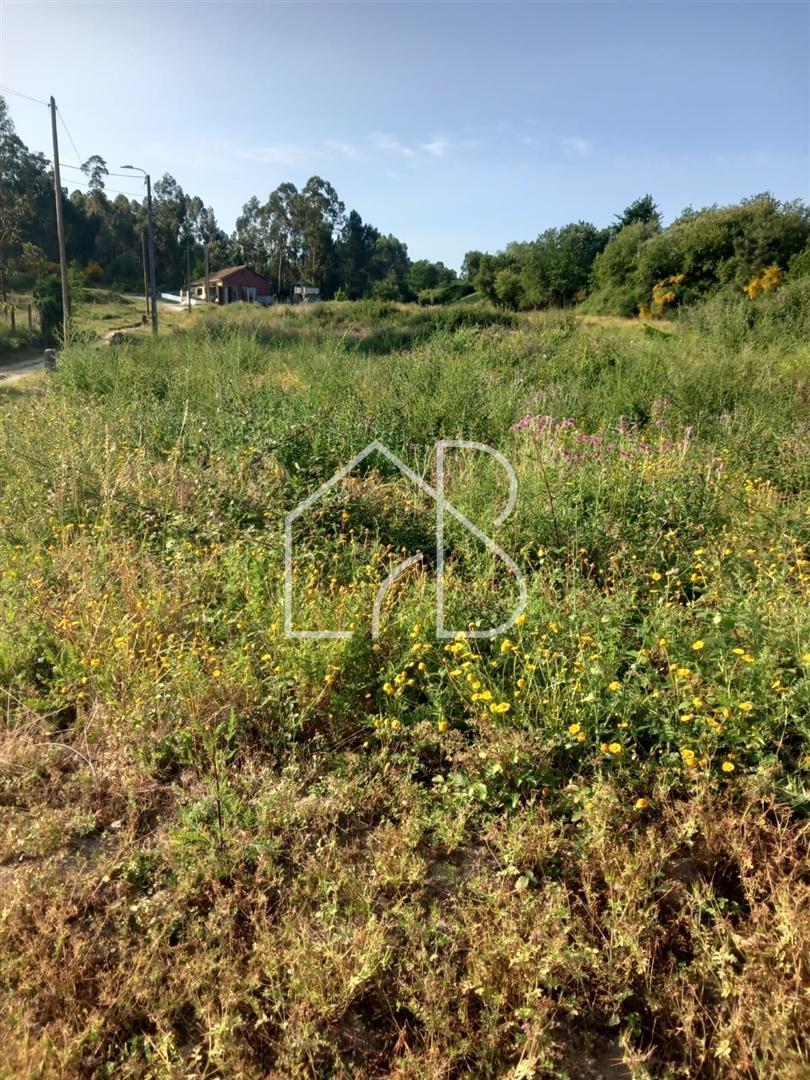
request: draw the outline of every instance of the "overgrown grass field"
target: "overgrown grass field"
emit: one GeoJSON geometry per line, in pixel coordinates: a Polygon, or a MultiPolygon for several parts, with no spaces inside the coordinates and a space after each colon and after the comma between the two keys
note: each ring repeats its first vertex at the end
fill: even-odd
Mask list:
{"type": "MultiPolygon", "coordinates": [[[[0,391],[0,694],[3,705],[0,859],[2,1076],[453,1078],[612,1077],[805,1077],[810,1066],[810,459],[810,302],[802,280],[755,301],[698,306],[676,324],[501,314],[474,303],[434,310],[367,302],[300,309],[195,311],[189,329],[110,347],[72,345],[55,374],[24,392],[0,391]],[[518,563],[528,582],[528,605],[516,624],[493,639],[436,638],[436,505],[380,455],[372,455],[295,523],[293,568],[294,627],[354,631],[347,639],[292,639],[283,633],[284,516],[375,438],[434,485],[437,439],[477,440],[502,452],[518,474],[517,506],[496,528],[509,488],[499,464],[475,450],[447,451],[447,498],[518,563]],[[414,552],[424,555],[384,593],[379,639],[370,636],[371,608],[384,577],[414,552]]],[[[451,630],[487,629],[507,618],[517,596],[513,576],[468,530],[446,522],[445,616],[451,630]]]]}

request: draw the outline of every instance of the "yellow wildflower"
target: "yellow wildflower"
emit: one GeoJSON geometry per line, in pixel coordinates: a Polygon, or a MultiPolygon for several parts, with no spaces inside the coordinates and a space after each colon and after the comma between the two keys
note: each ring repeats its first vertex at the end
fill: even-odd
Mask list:
{"type": "Polygon", "coordinates": [[[471,696],[473,701],[492,701],[492,693],[488,690],[475,693],[471,696]]]}

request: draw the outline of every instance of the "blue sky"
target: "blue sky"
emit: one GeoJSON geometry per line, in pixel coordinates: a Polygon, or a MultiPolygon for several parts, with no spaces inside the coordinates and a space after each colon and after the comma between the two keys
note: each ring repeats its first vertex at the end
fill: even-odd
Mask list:
{"type": "MultiPolygon", "coordinates": [[[[457,268],[468,248],[494,250],[514,239],[531,239],[545,228],[581,218],[604,225],[636,196],[650,190],[669,219],[686,206],[729,202],[766,189],[783,199],[808,196],[810,185],[810,4],[775,2],[558,3],[380,2],[353,3],[183,2],[49,2],[0,0],[0,83],[40,99],[55,96],[82,160],[98,152],[113,170],[124,161],[174,175],[184,189],[214,206],[221,224],[230,231],[243,203],[254,193],[262,199],[283,180],[301,184],[314,173],[332,181],[349,209],[406,242],[413,258],[441,259],[457,268]]],[[[7,96],[19,134],[33,148],[49,152],[49,118],[43,106],[7,96]]],[[[78,157],[62,132],[61,160],[76,163],[78,157]]],[[[108,186],[138,192],[136,181],[116,179],[108,186]]]]}

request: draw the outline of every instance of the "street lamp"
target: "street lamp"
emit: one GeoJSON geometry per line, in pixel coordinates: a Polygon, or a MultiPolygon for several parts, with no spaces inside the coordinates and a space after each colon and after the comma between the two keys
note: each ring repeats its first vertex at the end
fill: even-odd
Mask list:
{"type": "Polygon", "coordinates": [[[157,300],[156,288],[154,242],[153,229],[153,217],[150,175],[143,169],[130,165],[122,165],[121,168],[140,172],[144,175],[147,189],[147,215],[149,258],[151,305],[152,331],[153,335],[157,335],[158,331],[157,300]]]}

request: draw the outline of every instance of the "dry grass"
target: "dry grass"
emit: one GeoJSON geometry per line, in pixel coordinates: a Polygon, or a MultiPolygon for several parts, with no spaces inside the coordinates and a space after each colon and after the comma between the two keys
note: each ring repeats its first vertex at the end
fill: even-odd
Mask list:
{"type": "Polygon", "coordinates": [[[703,789],[684,802],[657,793],[656,812],[632,824],[622,794],[611,781],[596,787],[579,822],[563,822],[539,800],[507,817],[484,822],[436,820],[430,792],[385,757],[374,766],[355,752],[327,761],[289,762],[281,773],[247,752],[220,777],[224,822],[221,834],[211,814],[213,780],[192,767],[157,783],[99,711],[69,733],[54,736],[43,722],[20,725],[3,749],[5,767],[16,774],[15,799],[8,800],[3,841],[3,1037],[8,1075],[217,1076],[344,1077],[579,1076],[620,1051],[624,1076],[801,1076],[808,1059],[810,942],[810,826],[751,796],[731,802],[703,789]]]}

